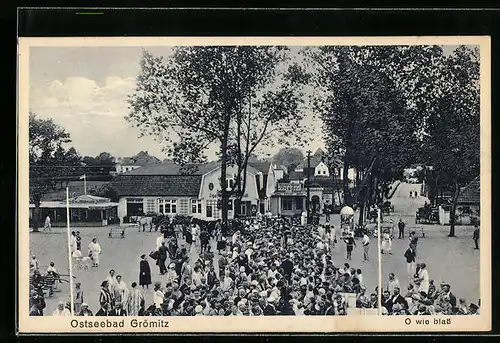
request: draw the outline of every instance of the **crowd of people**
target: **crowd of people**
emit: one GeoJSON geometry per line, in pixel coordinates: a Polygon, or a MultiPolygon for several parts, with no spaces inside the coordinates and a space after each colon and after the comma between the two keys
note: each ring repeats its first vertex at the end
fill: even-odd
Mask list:
{"type": "MultiPolygon", "coordinates": [[[[111,316],[133,315],[146,316],[248,316],[271,315],[346,315],[350,312],[379,308],[378,287],[369,293],[364,283],[362,270],[347,263],[340,263],[331,257],[339,244],[346,243],[348,263],[356,243],[352,233],[346,236],[337,235],[334,225],[304,225],[292,218],[270,218],[266,216],[244,222],[230,235],[219,221],[209,230],[195,222],[180,231],[170,227],[161,230],[156,240],[156,247],[149,255],[143,254],[140,260],[138,282],[132,282],[130,288],[115,270],[111,270],[101,285],[99,300],[100,308],[94,315],[111,316]],[[152,283],[151,268],[148,259],[152,259],[159,270],[159,278],[152,283]],[[144,292],[152,292],[153,303],[146,303],[144,292]]],[[[479,304],[467,304],[464,298],[457,299],[446,282],[436,285],[429,275],[425,263],[415,263],[417,256],[417,240],[412,234],[409,238],[409,247],[401,259],[407,261],[409,285],[403,293],[398,278],[392,272],[383,287],[380,313],[387,315],[420,315],[443,314],[471,315],[479,313],[479,304]]],[[[73,310],[79,315],[93,315],[84,300],[80,289],[81,295],[73,310]]],[[[362,240],[363,262],[369,262],[369,237],[365,234],[362,240]]],[[[70,304],[60,303],[53,315],[67,315],[70,304]]],[[[32,301],[35,305],[40,302],[35,296],[32,301]]]]}

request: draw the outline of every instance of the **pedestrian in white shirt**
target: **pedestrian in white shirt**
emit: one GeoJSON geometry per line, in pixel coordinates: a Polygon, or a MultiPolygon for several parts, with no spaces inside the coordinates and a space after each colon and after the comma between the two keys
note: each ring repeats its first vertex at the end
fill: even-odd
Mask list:
{"type": "Polygon", "coordinates": [[[99,265],[99,256],[101,252],[101,248],[96,238],[93,238],[91,242],[88,247],[89,255],[93,262],[93,266],[96,267],[100,266],[99,265]]]}
{"type": "Polygon", "coordinates": [[[363,250],[363,262],[368,262],[369,260],[369,243],[370,243],[368,235],[367,236],[366,231],[363,236],[362,242],[363,250]]]}
{"type": "Polygon", "coordinates": [[[399,280],[396,278],[394,273],[390,273],[388,283],[386,288],[389,292],[391,296],[394,294],[394,289],[396,288],[400,288],[399,280]]]}
{"type": "Polygon", "coordinates": [[[51,231],[51,219],[49,215],[48,214],[45,220],[44,227],[44,231],[51,231]]]}
{"type": "Polygon", "coordinates": [[[419,293],[420,292],[424,291],[427,295],[429,288],[429,276],[428,272],[426,268],[426,264],[421,262],[418,277],[420,281],[419,293]]]}
{"type": "Polygon", "coordinates": [[[65,303],[61,301],[60,303],[59,301],[57,308],[53,311],[52,316],[71,316],[71,312],[65,307],[65,303]]]}
{"type": "Polygon", "coordinates": [[[165,241],[164,235],[163,233],[159,233],[161,234],[157,237],[156,242],[156,250],[158,251],[162,245],[165,241]]]}
{"type": "Polygon", "coordinates": [[[163,303],[164,298],[164,294],[162,290],[161,291],[161,286],[160,282],[156,282],[154,286],[153,303],[155,304],[155,308],[158,309],[160,309],[163,303]]]}

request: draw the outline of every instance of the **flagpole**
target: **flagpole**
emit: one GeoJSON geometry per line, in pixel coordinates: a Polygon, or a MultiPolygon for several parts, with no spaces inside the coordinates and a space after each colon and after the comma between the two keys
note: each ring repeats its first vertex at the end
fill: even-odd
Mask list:
{"type": "Polygon", "coordinates": [[[382,309],[381,311],[382,305],[382,270],[381,237],[381,229],[380,224],[381,216],[380,209],[377,209],[377,232],[378,254],[378,314],[381,315],[382,313],[382,309]]]}
{"type": "Polygon", "coordinates": [[[83,177],[84,179],[84,193],[86,196],[87,192],[87,186],[86,179],[86,175],[85,173],[83,177]]]}
{"type": "Polygon", "coordinates": [[[70,289],[70,297],[71,305],[70,312],[71,310],[71,315],[74,316],[74,300],[73,277],[72,257],[71,244],[70,221],[69,193],[69,189],[70,188],[66,187],[66,207],[67,225],[67,229],[68,251],[69,267],[70,289]]]}

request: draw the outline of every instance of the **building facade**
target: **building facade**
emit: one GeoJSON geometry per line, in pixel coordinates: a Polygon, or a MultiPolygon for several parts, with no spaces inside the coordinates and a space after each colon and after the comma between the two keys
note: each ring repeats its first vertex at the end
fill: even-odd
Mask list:
{"type": "MultiPolygon", "coordinates": [[[[228,167],[226,171],[227,177],[224,183],[220,181],[220,163],[209,163],[182,167],[172,163],[162,163],[142,167],[117,176],[113,179],[113,185],[119,195],[118,218],[148,214],[173,216],[180,215],[193,217],[206,220],[216,220],[222,218],[220,191],[223,183],[228,191],[235,186],[236,176],[237,171],[236,167],[228,167]]],[[[249,164],[246,173],[245,191],[240,203],[236,209],[234,196],[229,199],[228,219],[238,216],[254,216],[258,211],[263,212],[270,209],[270,197],[274,189],[275,177],[270,164],[261,164],[254,166],[249,164]]]]}

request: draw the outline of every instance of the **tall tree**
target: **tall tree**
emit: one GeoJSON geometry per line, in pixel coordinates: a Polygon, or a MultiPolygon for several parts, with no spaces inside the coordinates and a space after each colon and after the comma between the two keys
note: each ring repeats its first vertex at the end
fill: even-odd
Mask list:
{"type": "MultiPolygon", "coordinates": [[[[325,139],[329,153],[331,158],[342,155],[344,167],[343,184],[344,201],[351,206],[356,200],[361,208],[360,222],[362,223],[365,204],[380,203],[390,184],[410,162],[416,147],[416,131],[415,122],[407,115],[403,93],[399,91],[393,79],[386,73],[381,72],[379,67],[371,61],[370,49],[366,47],[323,47],[306,52],[309,62],[317,67],[313,70],[313,78],[317,90],[312,100],[313,109],[322,117],[324,124],[325,139]],[[348,171],[351,166],[359,170],[368,170],[364,183],[356,194],[357,199],[351,198],[348,186],[348,171]]],[[[392,53],[385,58],[395,58],[392,53]]]]}
{"type": "Polygon", "coordinates": [[[428,118],[424,141],[428,163],[433,166],[433,173],[441,185],[453,192],[450,213],[450,237],[455,237],[456,211],[456,203],[461,187],[479,175],[480,169],[480,120],[479,53],[478,49],[460,46],[446,59],[444,71],[446,83],[441,92],[441,96],[436,103],[436,111],[428,118]]]}
{"type": "Polygon", "coordinates": [[[136,90],[129,98],[129,120],[142,129],[144,133],[153,133],[168,143],[167,152],[177,163],[206,161],[206,150],[210,147],[217,147],[221,168],[222,220],[227,221],[228,202],[230,195],[235,194],[240,200],[244,193],[248,159],[257,151],[258,147],[273,141],[279,132],[282,136],[279,141],[285,140],[289,143],[297,133],[302,117],[299,108],[301,98],[297,91],[298,86],[303,80],[298,68],[288,68],[287,76],[283,75],[282,68],[287,66],[287,49],[283,47],[247,46],[215,46],[211,47],[178,47],[168,61],[144,51],[141,61],[141,73],[138,78],[136,90]],[[230,164],[238,167],[233,188],[228,189],[226,182],[227,168],[230,164]]]}
{"type": "Polygon", "coordinates": [[[100,165],[112,166],[115,162],[115,158],[108,152],[101,152],[96,158],[100,165]]]}
{"type": "Polygon", "coordinates": [[[79,156],[74,148],[70,148],[67,152],[63,147],[63,145],[71,142],[70,135],[63,128],[58,125],[51,119],[43,119],[38,117],[35,113],[30,111],[29,118],[29,151],[30,173],[29,177],[30,189],[30,200],[34,203],[35,207],[33,215],[33,231],[38,233],[39,223],[40,204],[44,194],[49,191],[55,189],[57,183],[60,178],[64,177],[63,173],[66,173],[64,166],[79,166],[79,156]]]}
{"type": "Polygon", "coordinates": [[[273,156],[272,161],[275,164],[279,166],[284,166],[290,169],[293,164],[293,170],[300,164],[304,164],[304,155],[302,150],[296,147],[283,147],[273,156]]]}

